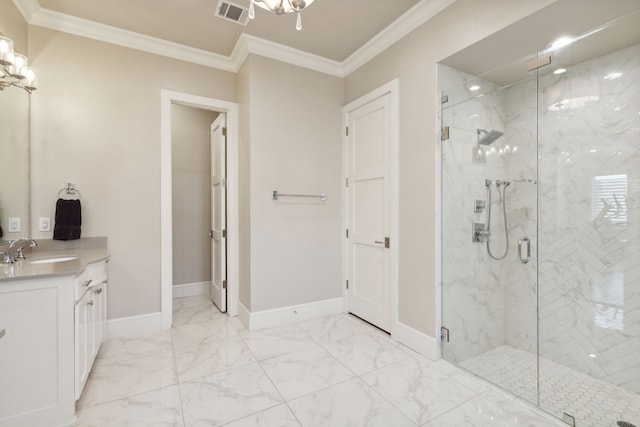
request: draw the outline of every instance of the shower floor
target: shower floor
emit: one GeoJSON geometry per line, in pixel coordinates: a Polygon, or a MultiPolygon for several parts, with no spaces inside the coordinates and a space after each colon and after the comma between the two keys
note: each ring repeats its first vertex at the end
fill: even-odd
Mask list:
{"type": "MultiPolygon", "coordinates": [[[[546,359],[540,357],[540,405],[542,409],[560,418],[564,412],[576,417],[576,427],[614,427],[619,419],[640,426],[640,395],[592,377],[546,359]]],[[[536,402],[537,364],[536,356],[528,352],[504,345],[462,362],[460,366],[485,379],[508,390],[517,395],[534,403],[536,402]]]]}

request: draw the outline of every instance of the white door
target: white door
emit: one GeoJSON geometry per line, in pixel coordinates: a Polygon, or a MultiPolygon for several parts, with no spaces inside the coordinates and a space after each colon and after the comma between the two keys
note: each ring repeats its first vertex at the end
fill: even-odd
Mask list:
{"type": "Polygon", "coordinates": [[[221,113],[211,125],[211,204],[211,238],[212,252],[211,299],[222,312],[226,312],[226,285],[227,281],[226,268],[226,145],[226,114],[221,113]]]}
{"type": "Polygon", "coordinates": [[[346,113],[346,121],[348,128],[346,173],[348,181],[347,188],[347,278],[348,282],[347,295],[347,310],[386,331],[390,331],[391,315],[391,254],[389,248],[394,242],[391,232],[390,156],[391,142],[391,95],[387,94],[346,113]]]}

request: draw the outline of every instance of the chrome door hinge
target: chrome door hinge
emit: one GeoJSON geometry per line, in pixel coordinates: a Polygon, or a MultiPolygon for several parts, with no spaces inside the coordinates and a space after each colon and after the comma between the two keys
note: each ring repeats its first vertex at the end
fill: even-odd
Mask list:
{"type": "Polygon", "coordinates": [[[444,93],[441,97],[441,103],[443,104],[448,102],[448,95],[444,95],[444,93]]]}
{"type": "Polygon", "coordinates": [[[222,238],[226,238],[227,237],[227,233],[226,229],[223,229],[222,232],[222,238]]]}
{"type": "Polygon", "coordinates": [[[227,129],[228,128],[224,127],[222,129],[222,135],[226,137],[227,135],[227,129]]]}
{"type": "Polygon", "coordinates": [[[227,280],[223,280],[222,283],[222,287],[223,289],[227,289],[227,280]]]}
{"type": "Polygon", "coordinates": [[[447,126],[448,127],[443,127],[441,130],[441,141],[444,141],[449,139],[449,127],[447,126]]]}
{"type": "Polygon", "coordinates": [[[349,282],[350,281],[346,280],[346,289],[349,289],[349,282]]]}
{"type": "Polygon", "coordinates": [[[346,238],[350,237],[349,236],[349,231],[350,230],[346,229],[346,238]]]}
{"type": "Polygon", "coordinates": [[[346,136],[349,136],[349,128],[347,127],[345,128],[346,132],[346,136]]]}
{"type": "Polygon", "coordinates": [[[449,328],[448,330],[445,326],[441,327],[441,340],[445,342],[449,342],[450,341],[449,334],[449,328]]]}

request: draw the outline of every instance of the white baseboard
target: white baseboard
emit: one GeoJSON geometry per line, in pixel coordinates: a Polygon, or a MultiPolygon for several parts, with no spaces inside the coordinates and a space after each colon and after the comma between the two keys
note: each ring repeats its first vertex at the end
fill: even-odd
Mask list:
{"type": "Polygon", "coordinates": [[[207,281],[205,282],[198,282],[185,284],[173,285],[172,289],[173,291],[173,298],[180,298],[196,296],[204,295],[208,295],[210,291],[211,281],[207,281]]]}
{"type": "Polygon", "coordinates": [[[162,328],[162,323],[161,312],[153,313],[135,316],[111,319],[107,321],[107,338],[114,338],[139,334],[155,331],[160,331],[162,328]]]}
{"type": "Polygon", "coordinates": [[[303,320],[305,320],[334,314],[343,313],[343,298],[337,298],[290,306],[273,309],[254,312],[250,312],[243,304],[239,303],[239,316],[241,320],[245,325],[251,331],[272,327],[303,320]]]}
{"type": "Polygon", "coordinates": [[[400,343],[425,356],[433,360],[439,359],[439,350],[436,339],[401,322],[397,322],[393,330],[392,338],[400,343]]]}

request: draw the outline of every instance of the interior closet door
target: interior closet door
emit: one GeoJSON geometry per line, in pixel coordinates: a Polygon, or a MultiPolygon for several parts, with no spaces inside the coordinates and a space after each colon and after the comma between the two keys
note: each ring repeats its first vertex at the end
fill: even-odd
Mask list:
{"type": "Polygon", "coordinates": [[[347,253],[347,275],[348,279],[347,300],[348,311],[362,318],[384,330],[389,331],[391,320],[391,253],[389,249],[391,242],[390,148],[391,144],[391,95],[387,94],[347,113],[348,134],[347,139],[347,172],[348,186],[347,195],[348,205],[347,224],[348,228],[347,253]]]}
{"type": "Polygon", "coordinates": [[[221,113],[211,125],[211,216],[211,230],[210,234],[212,249],[211,297],[216,306],[224,313],[227,309],[227,299],[226,290],[227,284],[226,261],[226,144],[226,114],[221,113]]]}

